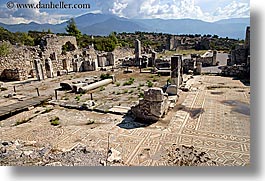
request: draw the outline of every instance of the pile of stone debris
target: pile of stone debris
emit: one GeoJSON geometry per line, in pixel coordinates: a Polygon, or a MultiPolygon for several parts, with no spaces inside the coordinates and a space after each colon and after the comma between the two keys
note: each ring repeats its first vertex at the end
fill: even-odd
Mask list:
{"type": "Polygon", "coordinates": [[[218,162],[212,160],[206,152],[202,152],[197,150],[192,146],[178,145],[174,144],[170,146],[170,148],[166,150],[168,152],[161,158],[164,160],[171,166],[223,166],[219,163],[216,163],[218,162]]]}
{"type": "Polygon", "coordinates": [[[28,142],[22,141],[0,141],[0,166],[102,166],[101,160],[105,160],[106,154],[93,150],[89,150],[87,147],[79,145],[74,148],[70,151],[64,152],[53,149],[51,145],[42,146],[38,145],[35,141],[28,142]]]}

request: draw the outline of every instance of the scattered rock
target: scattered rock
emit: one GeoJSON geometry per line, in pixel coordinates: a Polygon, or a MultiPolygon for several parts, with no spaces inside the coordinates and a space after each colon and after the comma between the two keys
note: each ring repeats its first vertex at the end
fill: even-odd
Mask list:
{"type": "MultiPolygon", "coordinates": [[[[59,150],[55,151],[51,145],[41,146],[41,147],[34,142],[30,142],[20,141],[16,141],[12,142],[4,141],[0,146],[0,166],[98,166],[102,165],[100,161],[104,159],[105,156],[101,152],[89,149],[88,147],[79,145],[69,151],[64,152],[59,150]]],[[[118,152],[112,151],[116,153],[115,154],[114,160],[118,161],[119,159],[115,156],[118,152]]]]}
{"type": "Polygon", "coordinates": [[[122,159],[121,157],[121,153],[118,151],[112,148],[110,149],[108,155],[109,153],[109,156],[107,160],[108,162],[113,163],[121,163],[122,159]]]}
{"type": "Polygon", "coordinates": [[[44,166],[63,166],[61,162],[54,162],[52,163],[47,164],[44,166]]]}

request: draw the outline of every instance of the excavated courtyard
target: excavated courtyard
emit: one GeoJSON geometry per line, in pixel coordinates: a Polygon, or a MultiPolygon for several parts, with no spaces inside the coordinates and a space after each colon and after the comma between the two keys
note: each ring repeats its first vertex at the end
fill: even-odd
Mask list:
{"type": "MultiPolygon", "coordinates": [[[[112,148],[119,152],[122,160],[121,165],[132,166],[163,166],[169,163],[162,158],[168,148],[173,144],[179,145],[193,146],[199,151],[206,152],[212,160],[220,165],[243,166],[250,164],[250,86],[244,84],[239,80],[227,77],[209,75],[185,76],[184,81],[189,88],[188,92],[181,92],[176,107],[170,110],[163,120],[152,124],[146,124],[133,121],[131,116],[108,113],[113,106],[130,107],[136,104],[142,92],[148,88],[147,80],[152,83],[154,87],[164,87],[169,77],[158,76],[148,73],[141,73],[136,69],[132,74],[123,74],[122,70],[111,72],[116,76],[117,82],[97,89],[92,92],[93,100],[100,110],[105,110],[106,112],[71,109],[64,108],[54,104],[44,104],[37,107],[32,107],[28,110],[15,115],[1,121],[0,129],[2,141],[12,141],[19,140],[34,143],[34,145],[50,145],[51,149],[67,152],[81,145],[87,149],[102,154],[93,163],[87,162],[88,165],[97,165],[106,158],[108,150],[112,148]],[[60,123],[56,126],[52,126],[50,121],[57,117],[60,123]],[[123,85],[131,78],[135,79],[131,85],[123,85]]],[[[73,105],[84,104],[91,99],[91,94],[77,94],[65,91],[58,91],[58,100],[55,101],[54,90],[60,87],[60,82],[67,80],[81,80],[91,77],[99,77],[103,72],[89,72],[69,75],[57,78],[47,79],[41,82],[34,81],[6,83],[8,90],[1,92],[1,96],[6,96],[16,85],[16,95],[6,98],[1,98],[0,106],[12,104],[36,96],[36,88],[38,88],[41,96],[52,97],[53,102],[67,102],[73,105]]]]}

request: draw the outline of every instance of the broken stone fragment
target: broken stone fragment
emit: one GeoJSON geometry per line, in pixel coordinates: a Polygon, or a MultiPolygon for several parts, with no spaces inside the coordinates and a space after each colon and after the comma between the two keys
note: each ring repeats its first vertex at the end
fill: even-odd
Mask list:
{"type": "Polygon", "coordinates": [[[148,89],[148,90],[144,92],[144,100],[155,102],[160,102],[164,101],[164,96],[167,94],[164,94],[161,88],[151,88],[153,89],[148,89]]]}
{"type": "Polygon", "coordinates": [[[139,104],[135,106],[132,107],[131,110],[133,114],[137,119],[149,122],[152,121],[157,121],[163,117],[167,112],[169,108],[170,102],[168,99],[168,94],[163,93],[162,89],[160,88],[152,88],[145,91],[144,96],[144,98],[139,100],[139,104]]]}
{"type": "Polygon", "coordinates": [[[63,166],[61,162],[54,162],[52,163],[47,164],[44,166],[63,166]]]}
{"type": "Polygon", "coordinates": [[[168,95],[177,95],[177,91],[178,89],[177,85],[171,85],[167,88],[166,93],[168,93],[168,95]]]}
{"type": "Polygon", "coordinates": [[[122,160],[121,153],[118,151],[112,148],[109,150],[109,156],[107,160],[108,162],[113,163],[120,163],[122,160]]]}

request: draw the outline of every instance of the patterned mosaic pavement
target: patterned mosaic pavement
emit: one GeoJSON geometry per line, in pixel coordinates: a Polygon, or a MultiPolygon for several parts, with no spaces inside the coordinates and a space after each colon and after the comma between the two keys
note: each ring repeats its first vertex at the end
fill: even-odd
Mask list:
{"type": "Polygon", "coordinates": [[[189,81],[193,90],[187,93],[182,93],[185,98],[181,105],[182,109],[172,112],[169,121],[161,126],[159,122],[147,127],[127,129],[135,126],[133,122],[127,121],[124,126],[119,126],[124,119],[120,116],[110,115],[100,115],[96,118],[94,113],[80,111],[61,109],[56,109],[46,114],[41,115],[33,119],[31,122],[14,127],[1,127],[1,140],[22,140],[35,141],[52,144],[56,148],[66,150],[70,149],[79,144],[83,144],[95,150],[107,150],[109,140],[109,146],[121,152],[124,163],[129,166],[164,166],[168,164],[165,161],[161,160],[161,156],[169,146],[173,144],[190,146],[193,145],[196,149],[207,152],[211,159],[222,165],[233,166],[243,166],[250,165],[250,87],[243,84],[239,81],[231,78],[208,76],[197,76],[189,81]],[[53,115],[58,115],[62,121],[62,126],[58,127],[51,126],[49,120],[53,115]],[[97,119],[101,120],[100,124],[96,125],[84,125],[88,118],[97,119]]]}

